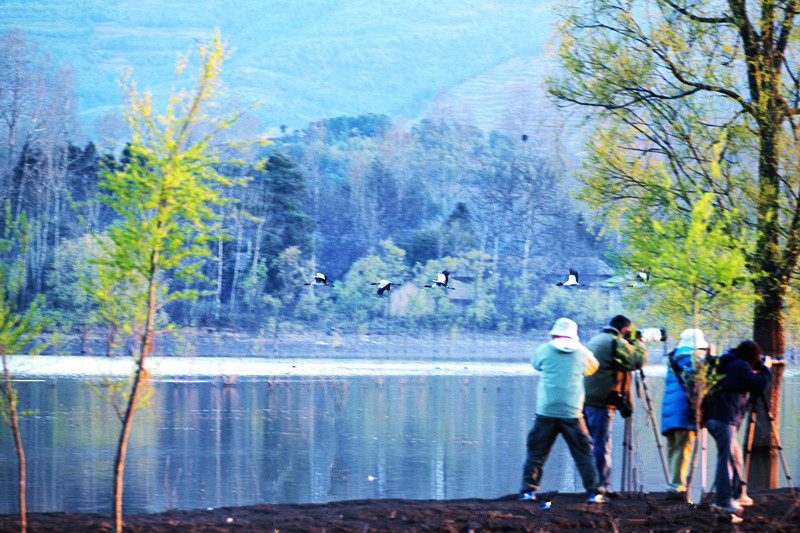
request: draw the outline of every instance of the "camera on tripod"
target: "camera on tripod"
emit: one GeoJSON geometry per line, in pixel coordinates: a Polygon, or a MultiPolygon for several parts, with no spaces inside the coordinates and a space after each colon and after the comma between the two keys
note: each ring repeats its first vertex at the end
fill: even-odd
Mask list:
{"type": "Polygon", "coordinates": [[[637,339],[640,339],[644,342],[666,342],[667,338],[667,331],[663,328],[650,327],[648,328],[644,328],[637,330],[637,339]]]}

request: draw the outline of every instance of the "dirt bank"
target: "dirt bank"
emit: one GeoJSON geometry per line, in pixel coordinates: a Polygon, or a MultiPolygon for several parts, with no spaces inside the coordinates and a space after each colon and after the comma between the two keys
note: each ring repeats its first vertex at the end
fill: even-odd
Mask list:
{"type": "MultiPolygon", "coordinates": [[[[125,531],[133,533],[306,532],[430,532],[463,533],[554,531],[591,532],[597,531],[666,532],[755,531],[766,533],[773,531],[800,531],[800,506],[796,505],[798,498],[787,489],[751,491],[755,504],[741,512],[741,523],[730,515],[713,512],[706,503],[691,504],[667,500],[665,493],[627,493],[600,505],[587,503],[584,494],[551,494],[552,508],[544,511],[534,502],[518,502],[513,495],[494,500],[475,499],[434,501],[388,499],[333,502],[326,504],[302,504],[262,505],[204,510],[174,511],[155,514],[125,516],[125,531]]],[[[79,532],[88,533],[112,531],[109,515],[61,513],[31,513],[28,531],[55,533],[79,532]]],[[[19,532],[18,516],[0,515],[0,533],[19,532]]]]}

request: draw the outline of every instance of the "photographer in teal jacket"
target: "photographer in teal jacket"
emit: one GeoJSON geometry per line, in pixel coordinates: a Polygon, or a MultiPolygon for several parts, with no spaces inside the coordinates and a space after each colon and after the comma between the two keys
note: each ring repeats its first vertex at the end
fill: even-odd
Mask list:
{"type": "MultiPolygon", "coordinates": [[[[614,495],[608,487],[611,481],[611,455],[612,445],[611,430],[615,412],[620,409],[633,408],[633,399],[631,389],[632,377],[631,372],[642,368],[647,358],[647,351],[641,339],[630,341],[633,326],[631,320],[621,314],[611,318],[610,324],[588,342],[587,347],[595,356],[600,364],[597,372],[584,378],[586,395],[584,413],[594,447],[593,452],[599,476],[607,494],[614,495]]],[[[622,411],[621,415],[625,417],[630,416],[631,412],[622,411]]]]}
{"type": "Polygon", "coordinates": [[[582,413],[584,396],[584,376],[593,373],[598,367],[598,362],[590,351],[580,343],[577,323],[567,318],[558,318],[550,332],[551,341],[538,347],[531,361],[533,367],[541,373],[537,387],[536,416],[534,424],[527,437],[527,456],[524,465],[519,500],[536,501],[536,492],[539,488],[544,464],[550,453],[556,437],[560,434],[564,437],[592,503],[603,503],[602,490],[592,456],[592,445],[582,413]]]}

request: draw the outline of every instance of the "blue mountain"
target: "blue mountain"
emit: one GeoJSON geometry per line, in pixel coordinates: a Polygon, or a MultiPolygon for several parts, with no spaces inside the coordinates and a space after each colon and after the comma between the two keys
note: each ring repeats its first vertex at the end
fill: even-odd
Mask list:
{"type": "Polygon", "coordinates": [[[516,91],[539,87],[547,61],[545,50],[554,17],[548,0],[284,0],[0,0],[1,30],[20,26],[56,64],[68,64],[75,70],[80,119],[90,132],[97,120],[118,108],[123,98],[118,80],[128,68],[141,89],[150,89],[159,101],[167,97],[177,56],[218,30],[235,51],[222,70],[224,80],[242,104],[262,103],[256,114],[265,128],[301,128],[320,118],[371,113],[414,119],[425,113],[438,95],[446,94],[455,107],[483,126],[493,126],[516,91]]]}

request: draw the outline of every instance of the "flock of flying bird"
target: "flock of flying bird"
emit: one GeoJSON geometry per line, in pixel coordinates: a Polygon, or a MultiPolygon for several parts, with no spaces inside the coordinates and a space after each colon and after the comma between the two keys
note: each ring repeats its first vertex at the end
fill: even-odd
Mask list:
{"type": "MultiPolygon", "coordinates": [[[[450,271],[444,270],[438,274],[437,279],[433,280],[428,284],[423,286],[427,288],[437,288],[455,290],[455,287],[450,286],[449,281],[450,271]]],[[[571,267],[566,281],[558,282],[556,286],[570,287],[585,286],[587,285],[579,283],[579,272],[571,267]]],[[[382,296],[387,292],[391,290],[392,286],[400,285],[400,283],[396,283],[383,279],[378,282],[371,282],[370,285],[377,286],[377,295],[382,296]]],[[[333,287],[333,282],[329,281],[326,275],[322,273],[316,273],[313,281],[304,283],[304,285],[323,285],[333,287]]],[[[635,280],[633,286],[646,285],[649,281],[649,273],[642,271],[637,271],[634,276],[635,280]]]]}

